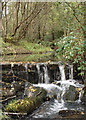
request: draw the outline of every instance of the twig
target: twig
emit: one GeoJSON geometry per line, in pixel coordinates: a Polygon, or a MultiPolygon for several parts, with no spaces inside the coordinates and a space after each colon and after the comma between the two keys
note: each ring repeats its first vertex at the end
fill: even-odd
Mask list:
{"type": "MultiPolygon", "coordinates": [[[[81,21],[79,20],[75,13],[75,10],[70,6],[68,2],[65,3],[72,9],[73,13],[74,16],[80,25],[81,25],[81,21]]],[[[83,27],[81,26],[81,29],[84,31],[83,27]]]]}
{"type": "Polygon", "coordinates": [[[27,115],[27,113],[17,113],[7,112],[3,112],[4,114],[9,115],[27,115]]]}
{"type": "MultiPolygon", "coordinates": [[[[25,82],[27,82],[32,85],[31,83],[26,80],[22,78],[17,77],[19,76],[12,75],[14,76],[9,76],[9,78],[11,78],[15,77],[25,82]]],[[[4,76],[1,77],[4,78],[4,76]]],[[[5,77],[6,79],[6,76],[5,77]]]]}
{"type": "Polygon", "coordinates": [[[0,100],[0,102],[4,102],[10,99],[16,98],[16,94],[15,96],[9,97],[3,100],[0,100]]]}
{"type": "Polygon", "coordinates": [[[42,91],[40,91],[36,96],[36,97],[42,93],[42,91]]]}

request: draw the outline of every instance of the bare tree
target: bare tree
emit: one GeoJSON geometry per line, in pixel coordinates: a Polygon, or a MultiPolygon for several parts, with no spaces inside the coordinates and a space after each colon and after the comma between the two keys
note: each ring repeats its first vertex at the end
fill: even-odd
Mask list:
{"type": "Polygon", "coordinates": [[[7,2],[5,2],[5,40],[3,41],[7,42],[7,2]]]}

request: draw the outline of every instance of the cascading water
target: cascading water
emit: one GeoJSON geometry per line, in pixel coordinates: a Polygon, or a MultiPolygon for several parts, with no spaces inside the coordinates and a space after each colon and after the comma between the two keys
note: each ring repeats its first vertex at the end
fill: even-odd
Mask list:
{"type": "Polygon", "coordinates": [[[73,79],[73,65],[69,65],[70,69],[69,75],[69,79],[73,79]]]}
{"type": "Polygon", "coordinates": [[[36,67],[38,71],[39,80],[38,83],[43,83],[43,80],[45,84],[48,84],[49,83],[49,79],[47,66],[46,64],[38,64],[40,63],[36,64],[36,67]],[[43,65],[43,71],[40,70],[40,66],[43,65]]]}
{"type": "Polygon", "coordinates": [[[61,75],[61,81],[65,81],[66,80],[65,76],[64,65],[59,65],[59,67],[61,75]]]}
{"type": "Polygon", "coordinates": [[[45,63],[43,68],[44,72],[44,76],[45,84],[49,84],[49,79],[47,66],[45,63]]]}
{"type": "Polygon", "coordinates": [[[38,83],[43,83],[43,72],[41,72],[40,68],[40,64],[38,64],[40,63],[36,64],[36,66],[38,73],[39,80],[38,83]]]}
{"type": "MultiPolygon", "coordinates": [[[[84,108],[80,107],[79,102],[81,101],[80,98],[81,100],[81,95],[82,95],[81,91],[77,92],[79,93],[77,101],[76,99],[74,103],[76,106],[75,108],[75,106],[71,106],[71,104],[68,104],[73,101],[69,100],[70,102],[68,103],[64,101],[64,97],[66,93],[66,92],[71,90],[72,92],[71,88],[76,89],[74,90],[78,89],[82,89],[83,85],[81,84],[80,84],[74,80],[73,79],[73,65],[70,66],[70,71],[69,78],[71,79],[67,80],[66,79],[65,74],[64,65],[59,65],[59,68],[61,76],[61,80],[59,81],[54,80],[55,82],[55,84],[51,83],[50,85],[49,83],[50,77],[49,79],[47,65],[44,65],[43,69],[44,71],[44,75],[45,83],[41,82],[43,83],[34,84],[34,86],[41,87],[45,89],[46,91],[47,89],[47,92],[52,94],[52,93],[57,95],[57,99],[55,99],[52,101],[48,101],[43,104],[36,112],[32,114],[33,118],[44,118],[42,117],[48,118],[48,117],[52,118],[53,114],[55,117],[56,113],[57,113],[61,110],[69,109],[73,110],[72,109],[78,110],[76,109],[80,110],[84,110],[82,109],[84,108]],[[77,107],[78,105],[78,109],[77,107]]],[[[37,66],[38,72],[40,75],[40,66],[37,66]]],[[[70,93],[69,94],[70,96],[70,93]]]]}
{"type": "MultiPolygon", "coordinates": [[[[30,79],[34,81],[31,83],[26,82],[22,85],[25,87],[24,95],[22,96],[23,98],[28,95],[29,91],[28,90],[30,89],[28,89],[32,84],[32,83],[37,83],[38,81],[38,84],[33,84],[34,87],[35,86],[44,88],[47,92],[48,93],[47,95],[52,97],[50,101],[47,101],[40,106],[31,116],[31,117],[36,118],[52,118],[56,116],[60,110],[77,110],[84,111],[84,109],[81,105],[80,103],[81,101],[81,97],[83,93],[81,92],[83,92],[82,88],[84,87],[83,85],[78,83],[77,81],[73,80],[73,65],[68,65],[67,68],[69,76],[69,80],[66,80],[65,70],[66,70],[64,65],[56,63],[48,63],[50,64],[42,63],[37,63],[36,65],[31,64],[30,67],[30,72],[29,69],[29,65],[27,62],[24,67],[24,70],[23,68],[21,72],[20,70],[21,64],[19,64],[16,66],[20,69],[16,70],[15,67],[16,65],[13,66],[13,63],[11,67],[11,73],[12,71],[13,75],[17,74],[18,75],[22,72],[23,74],[23,70],[25,74],[24,78],[25,76],[28,82],[30,79]],[[35,82],[35,77],[37,77],[37,81],[35,82]],[[55,78],[59,76],[59,79],[57,79],[55,78]],[[71,98],[74,96],[75,96],[75,98],[71,98]],[[78,90],[78,95],[77,93],[78,90]],[[30,75],[31,73],[31,77],[30,75]],[[38,79],[39,77],[39,81],[38,79]],[[54,96],[55,94],[55,98],[54,96]],[[76,97],[77,95],[77,99],[76,97]]],[[[13,80],[13,82],[16,82],[17,80],[18,79],[14,77],[13,80]]]]}

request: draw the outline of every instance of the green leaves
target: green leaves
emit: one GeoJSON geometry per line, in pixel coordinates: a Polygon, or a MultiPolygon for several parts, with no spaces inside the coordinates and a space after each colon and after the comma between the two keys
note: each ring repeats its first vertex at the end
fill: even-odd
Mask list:
{"type": "Polygon", "coordinates": [[[78,66],[78,70],[81,70],[81,74],[82,76],[83,74],[82,70],[83,71],[85,71],[86,70],[84,58],[83,54],[84,52],[84,48],[83,50],[84,46],[84,42],[81,38],[82,36],[83,35],[78,32],[76,35],[74,32],[70,32],[69,36],[67,36],[61,39],[59,43],[57,43],[58,45],[58,50],[57,48],[56,53],[63,56],[66,62],[67,61],[72,61],[74,63],[78,64],[79,68],[78,66]]]}

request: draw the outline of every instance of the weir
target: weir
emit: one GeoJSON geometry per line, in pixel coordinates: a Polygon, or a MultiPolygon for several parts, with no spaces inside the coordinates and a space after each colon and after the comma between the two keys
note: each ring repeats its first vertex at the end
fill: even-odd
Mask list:
{"type": "MultiPolygon", "coordinates": [[[[23,80],[26,80],[26,82],[24,81],[24,85],[23,98],[27,94],[25,90],[26,89],[29,87],[28,81],[29,82],[34,85],[33,86],[37,87],[41,87],[45,89],[47,92],[48,97],[50,97],[51,101],[46,102],[42,105],[38,111],[34,112],[31,116],[34,118],[40,118],[45,116],[47,118],[48,116],[52,117],[50,116],[54,115],[61,110],[66,110],[73,109],[77,110],[77,108],[73,106],[70,106],[73,104],[68,104],[74,102],[74,104],[77,104],[80,111],[83,111],[83,108],[79,106],[80,101],[81,103],[82,89],[84,86],[78,82],[79,81],[72,79],[74,78],[73,73],[73,65],[68,65],[66,66],[60,63],[38,63],[32,64],[28,63],[24,64],[14,64],[14,65],[9,64],[5,65],[7,66],[6,68],[4,64],[3,66],[2,64],[3,72],[3,74],[1,75],[5,76],[9,73],[13,72],[12,73],[13,76],[17,76],[18,77],[13,77],[9,80],[11,80],[11,82],[15,82],[20,80],[20,77],[23,80]],[[55,98],[53,97],[56,96],[55,98]],[[53,102],[52,100],[53,98],[53,102]],[[46,105],[46,109],[45,107],[46,105]]],[[[5,78],[3,77],[3,81],[5,81],[5,78]]]]}

